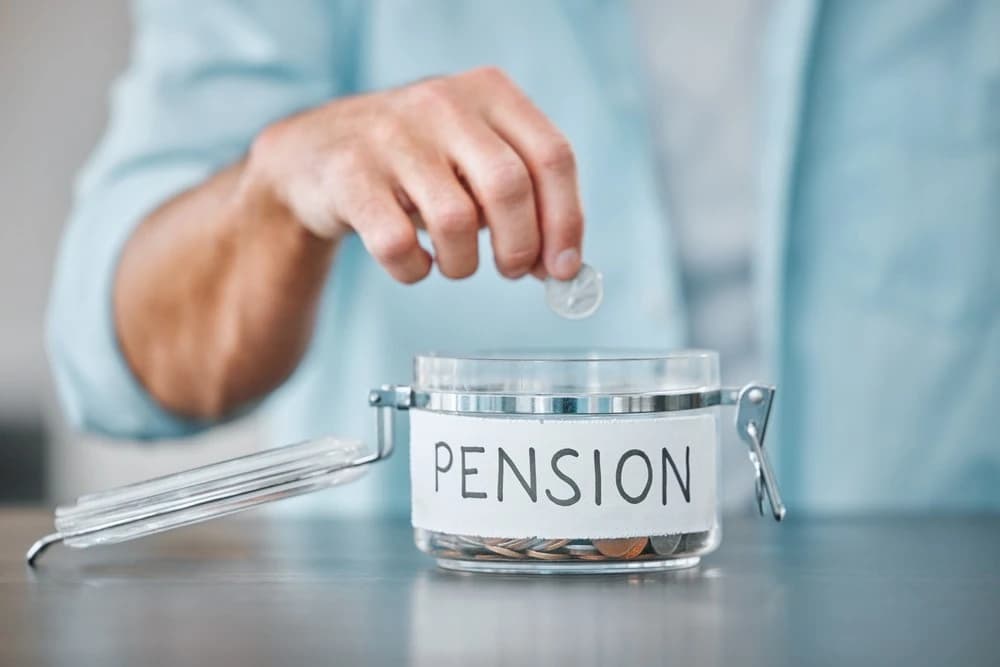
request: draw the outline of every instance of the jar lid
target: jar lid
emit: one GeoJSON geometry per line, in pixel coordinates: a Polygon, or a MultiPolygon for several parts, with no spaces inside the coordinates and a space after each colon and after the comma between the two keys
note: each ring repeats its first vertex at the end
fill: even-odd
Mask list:
{"type": "Polygon", "coordinates": [[[55,513],[56,532],[36,542],[27,555],[29,564],[49,545],[60,541],[76,548],[121,542],[220,517],[274,501],[353,481],[364,473],[368,465],[389,453],[372,452],[358,441],[322,438],[316,440],[267,450],[107,491],[81,496],[74,504],[58,507],[55,513]]]}
{"type": "Polygon", "coordinates": [[[594,351],[552,350],[503,351],[461,355],[430,353],[418,355],[414,361],[414,387],[416,391],[543,395],[634,394],[706,391],[719,389],[720,381],[718,354],[714,351],[693,349],[666,352],[643,350],[600,350],[594,351]]]}

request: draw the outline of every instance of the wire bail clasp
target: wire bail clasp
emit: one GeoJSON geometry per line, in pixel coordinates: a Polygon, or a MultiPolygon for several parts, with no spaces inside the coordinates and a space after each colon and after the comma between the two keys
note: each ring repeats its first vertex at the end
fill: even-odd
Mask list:
{"type": "Polygon", "coordinates": [[[741,389],[736,398],[737,411],[736,416],[736,424],[740,437],[748,444],[750,461],[754,468],[756,500],[760,514],[764,515],[764,496],[767,496],[774,519],[779,522],[785,517],[786,509],[781,499],[777,481],[764,445],[764,440],[775,391],[774,387],[750,383],[741,389]]]}
{"type": "Polygon", "coordinates": [[[374,389],[369,392],[368,401],[369,406],[377,409],[377,439],[375,460],[380,460],[388,457],[395,450],[395,420],[394,415],[396,410],[407,410],[412,407],[416,407],[419,402],[420,397],[411,387],[404,385],[383,385],[378,389],[374,389]]]}

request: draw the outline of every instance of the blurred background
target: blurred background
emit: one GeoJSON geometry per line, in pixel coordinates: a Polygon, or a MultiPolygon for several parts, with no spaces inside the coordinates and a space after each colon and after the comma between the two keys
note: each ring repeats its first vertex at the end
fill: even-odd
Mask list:
{"type": "Polygon", "coordinates": [[[114,442],[69,433],[61,421],[45,356],[43,326],[48,289],[59,237],[69,209],[74,175],[98,139],[105,124],[109,86],[127,62],[130,26],[128,0],[68,0],[64,2],[36,2],[32,0],[0,0],[0,198],[7,219],[0,225],[0,502],[58,502],[83,492],[144,478],[255,449],[256,430],[252,420],[239,422],[202,437],[179,443],[141,444],[114,442]]]}

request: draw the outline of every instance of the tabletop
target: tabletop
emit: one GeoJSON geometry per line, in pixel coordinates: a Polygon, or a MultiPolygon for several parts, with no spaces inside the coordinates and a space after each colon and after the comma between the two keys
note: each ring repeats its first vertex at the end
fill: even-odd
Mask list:
{"type": "Polygon", "coordinates": [[[22,562],[26,546],[51,528],[51,515],[36,509],[0,509],[0,665],[260,665],[335,664],[491,665],[496,664],[649,665],[1000,664],[1000,517],[794,519],[779,526],[763,519],[727,521],[721,548],[692,570],[635,575],[466,575],[442,571],[413,547],[410,528],[403,522],[280,518],[258,513],[208,523],[124,544],[81,550],[54,546],[32,571],[22,562]]]}

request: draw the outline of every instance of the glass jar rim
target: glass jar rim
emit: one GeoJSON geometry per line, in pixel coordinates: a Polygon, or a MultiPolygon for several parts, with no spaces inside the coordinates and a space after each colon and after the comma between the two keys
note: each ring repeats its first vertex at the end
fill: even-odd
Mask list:
{"type": "Polygon", "coordinates": [[[699,348],[668,349],[632,348],[540,348],[530,348],[482,350],[464,353],[448,353],[431,350],[416,354],[417,358],[463,361],[482,361],[550,363],[595,362],[614,362],[618,361],[637,362],[669,359],[718,358],[718,353],[714,350],[699,348]]]}
{"type": "Polygon", "coordinates": [[[416,389],[423,391],[549,395],[577,395],[687,392],[716,389],[720,383],[718,355],[715,351],[702,349],[653,350],[649,349],[609,348],[582,349],[528,348],[511,350],[491,350],[461,354],[434,352],[418,354],[414,359],[414,384],[416,389]]]}

